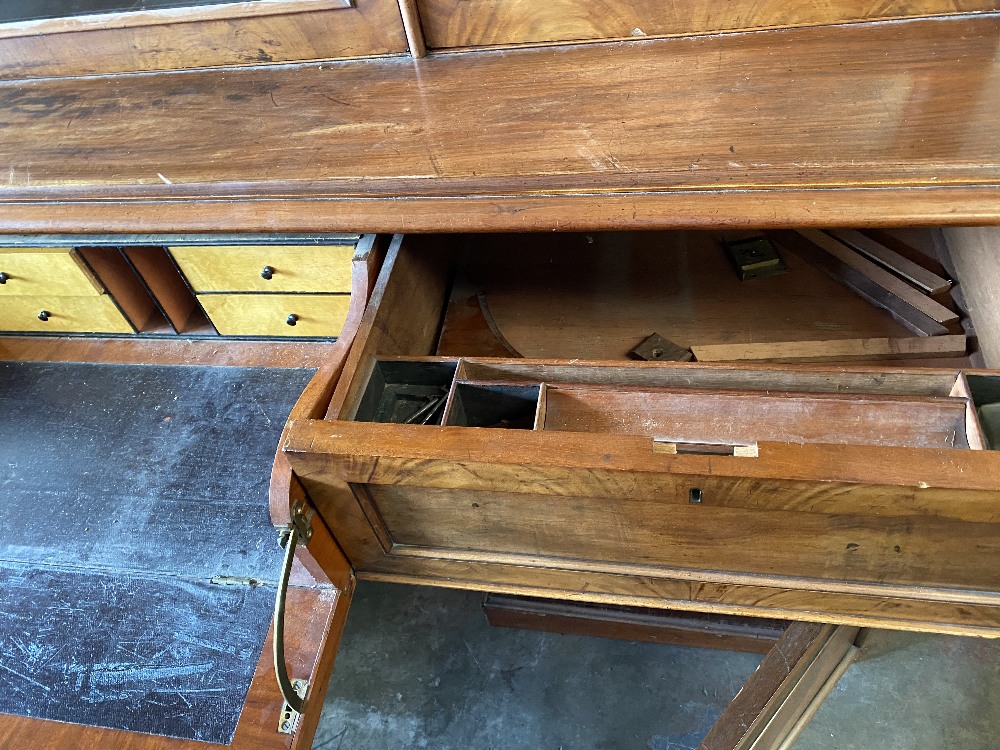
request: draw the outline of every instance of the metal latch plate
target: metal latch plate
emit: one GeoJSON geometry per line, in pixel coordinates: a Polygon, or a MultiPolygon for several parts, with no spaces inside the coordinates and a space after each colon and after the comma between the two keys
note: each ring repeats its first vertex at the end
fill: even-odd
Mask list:
{"type": "MultiPolygon", "coordinates": [[[[279,718],[278,727],[278,733],[283,734],[290,735],[294,733],[298,727],[301,717],[300,713],[291,708],[287,701],[284,700],[279,718]]],[[[306,680],[296,679],[291,682],[292,686],[296,693],[301,699],[305,698],[309,682],[306,680]]]]}

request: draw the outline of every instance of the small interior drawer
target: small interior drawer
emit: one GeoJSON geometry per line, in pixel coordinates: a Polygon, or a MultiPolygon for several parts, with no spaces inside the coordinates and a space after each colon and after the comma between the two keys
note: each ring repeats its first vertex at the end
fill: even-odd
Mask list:
{"type": "Polygon", "coordinates": [[[335,337],[339,335],[345,323],[350,306],[351,294],[200,294],[197,299],[221,335],[256,336],[335,337]]]}
{"type": "Polygon", "coordinates": [[[72,333],[105,333],[128,334],[136,331],[109,295],[100,294],[89,296],[0,296],[0,330],[15,332],[72,333]]]}
{"type": "Polygon", "coordinates": [[[308,292],[349,293],[351,289],[352,263],[355,248],[353,244],[320,246],[282,245],[232,246],[200,246],[170,247],[170,253],[195,292],[308,292]]]}
{"type": "Polygon", "coordinates": [[[681,608],[802,617],[874,626],[1000,634],[1000,576],[993,565],[1000,548],[1000,457],[980,423],[1000,385],[1000,374],[971,370],[962,352],[929,368],[882,362],[826,366],[776,363],[629,361],[627,352],[655,330],[686,348],[730,343],[915,338],[899,320],[787,252],[788,274],[740,282],[717,239],[706,233],[637,234],[566,237],[470,237],[454,248],[438,237],[408,238],[393,246],[325,418],[291,423],[283,450],[360,573],[387,580],[450,581],[529,592],[557,590],[597,601],[668,599],[681,608]]]}
{"type": "Polygon", "coordinates": [[[0,296],[96,296],[104,293],[104,288],[82,259],[76,249],[68,247],[34,247],[30,248],[0,248],[0,278],[3,282],[0,286],[0,296]]]}

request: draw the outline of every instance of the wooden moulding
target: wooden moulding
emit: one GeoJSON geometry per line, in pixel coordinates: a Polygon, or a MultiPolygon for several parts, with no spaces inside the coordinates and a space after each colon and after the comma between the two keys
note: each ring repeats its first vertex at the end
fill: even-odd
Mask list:
{"type": "Polygon", "coordinates": [[[235,3],[197,8],[133,12],[0,25],[0,78],[11,79],[59,77],[255,65],[404,54],[408,46],[395,0],[358,0],[353,4],[340,0],[289,0],[285,2],[235,3]]]}
{"type": "Polygon", "coordinates": [[[517,597],[488,593],[483,602],[484,613],[490,626],[527,629],[567,634],[759,653],[767,653],[784,632],[788,622],[754,618],[738,618],[647,608],[643,609],[525,597],[517,597]]]}
{"type": "Polygon", "coordinates": [[[1000,17],[982,16],[877,24],[510,51],[504,54],[429,56],[418,64],[382,61],[194,72],[178,76],[131,76],[118,79],[9,81],[0,86],[6,125],[0,160],[12,165],[0,206],[3,233],[143,231],[330,231],[363,227],[371,231],[544,230],[678,227],[962,225],[1000,223],[1000,168],[996,163],[1000,102],[988,95],[1000,17]],[[752,81],[751,107],[745,89],[732,87],[732,69],[752,81]],[[784,65],[773,65],[775,44],[789,53],[784,65]],[[191,112],[198,112],[200,138],[190,138],[191,112]],[[955,122],[978,137],[956,139],[955,122]],[[489,107],[472,106],[488,88],[489,107]],[[925,91],[919,99],[886,91],[925,91]],[[790,76],[796,80],[796,97],[787,96],[790,76]]]}
{"type": "Polygon", "coordinates": [[[557,0],[542,5],[526,0],[417,0],[429,47],[436,49],[611,39],[690,35],[909,18],[939,15],[995,11],[998,5],[991,0],[920,0],[887,10],[887,6],[871,0],[794,4],[776,0],[719,3],[695,2],[678,5],[648,0],[633,2],[614,0],[597,5],[580,0],[557,0]]]}
{"type": "Polygon", "coordinates": [[[855,643],[858,633],[857,628],[806,623],[793,623],[765,657],[762,662],[700,744],[698,750],[788,750],[799,734],[857,654],[855,643]]]}
{"type": "MultiPolygon", "coordinates": [[[[323,417],[346,361],[356,334],[360,326],[386,254],[388,238],[375,235],[364,235],[359,242],[352,263],[352,282],[351,303],[346,321],[327,361],[320,366],[291,411],[289,419],[312,419],[323,417]]],[[[290,523],[290,509],[293,498],[292,472],[284,453],[279,449],[276,453],[270,484],[270,509],[273,522],[278,526],[290,523]]],[[[394,238],[397,247],[402,238],[394,238]]]]}

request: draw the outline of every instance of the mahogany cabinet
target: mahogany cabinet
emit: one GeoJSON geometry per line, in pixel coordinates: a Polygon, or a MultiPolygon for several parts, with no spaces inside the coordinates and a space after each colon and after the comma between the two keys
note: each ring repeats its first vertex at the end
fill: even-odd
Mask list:
{"type": "MultiPolygon", "coordinates": [[[[237,748],[309,746],[356,576],[540,596],[799,619],[783,651],[835,667],[854,634],[829,623],[996,636],[1000,584],[995,566],[1000,470],[983,412],[996,411],[1000,362],[996,225],[1000,225],[1000,107],[996,78],[1000,24],[995,2],[912,2],[887,17],[880,4],[842,1],[788,12],[776,4],[727,3],[730,13],[665,16],[662,8],[571,3],[470,2],[453,14],[446,0],[315,2],[306,12],[86,30],[64,24],[47,36],[0,26],[0,229],[6,245],[123,247],[135,273],[181,267],[183,283],[147,288],[176,333],[169,337],[3,336],[4,359],[317,367],[292,413],[270,479],[270,511],[277,528],[307,518],[314,537],[297,551],[287,605],[286,660],[292,676],[310,680],[303,720],[291,734],[280,733],[282,704],[271,656],[261,656],[235,740],[237,748]],[[946,242],[978,339],[978,359],[837,365],[632,363],[624,354],[653,330],[688,345],[911,336],[898,322],[788,257],[790,276],[741,282],[722,261],[715,234],[726,229],[895,229],[911,241],[946,242]],[[342,333],[336,343],[200,338],[187,317],[215,297],[264,297],[269,289],[281,303],[261,315],[287,334],[295,300],[322,296],[342,333]],[[259,246],[369,231],[367,251],[353,258],[348,309],[341,265],[272,257],[259,246]],[[138,249],[211,245],[194,263],[138,249]]],[[[194,748],[189,742],[5,715],[0,736],[8,744],[194,748]]],[[[783,679],[766,683],[768,700],[804,674],[776,657],[783,679]]],[[[720,724],[726,746],[746,714],[720,724]]]]}

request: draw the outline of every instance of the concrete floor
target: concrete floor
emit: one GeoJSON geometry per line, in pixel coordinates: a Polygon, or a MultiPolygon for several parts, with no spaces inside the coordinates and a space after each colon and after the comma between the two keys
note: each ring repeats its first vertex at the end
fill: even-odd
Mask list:
{"type": "MultiPolygon", "coordinates": [[[[313,750],[386,750],[390,748],[580,750],[635,748],[650,750],[693,750],[760,660],[757,655],[490,628],[481,613],[481,595],[469,592],[362,582],[356,593],[313,750]]],[[[797,742],[794,750],[994,750],[1000,743],[1000,641],[872,631],[855,663],[797,742]]]]}

